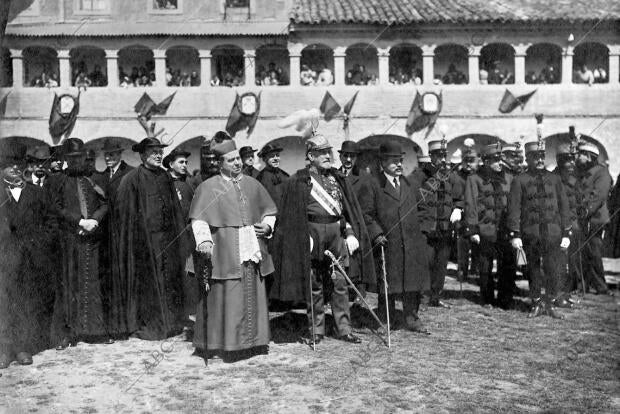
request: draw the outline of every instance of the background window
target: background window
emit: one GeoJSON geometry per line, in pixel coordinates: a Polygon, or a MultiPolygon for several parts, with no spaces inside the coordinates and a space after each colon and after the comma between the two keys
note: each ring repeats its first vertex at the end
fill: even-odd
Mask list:
{"type": "Polygon", "coordinates": [[[153,10],[177,10],[179,5],[177,0],[153,0],[153,10]]]}
{"type": "Polygon", "coordinates": [[[108,6],[108,0],[78,0],[78,11],[89,11],[102,12],[107,10],[108,6]]]}
{"type": "Polygon", "coordinates": [[[235,8],[245,8],[249,7],[250,0],[226,0],[226,7],[235,8]]]}

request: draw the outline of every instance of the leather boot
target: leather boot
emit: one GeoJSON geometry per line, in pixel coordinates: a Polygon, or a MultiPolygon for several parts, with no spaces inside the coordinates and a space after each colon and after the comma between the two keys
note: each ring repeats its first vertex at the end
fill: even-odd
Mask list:
{"type": "Polygon", "coordinates": [[[544,303],[543,303],[541,298],[537,298],[533,300],[533,304],[530,313],[528,314],[528,318],[532,318],[540,316],[544,313],[544,303]]]}

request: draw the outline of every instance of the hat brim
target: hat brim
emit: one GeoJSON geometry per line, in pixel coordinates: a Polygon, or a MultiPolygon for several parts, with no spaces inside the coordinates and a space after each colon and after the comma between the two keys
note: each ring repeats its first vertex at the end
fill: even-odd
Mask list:
{"type": "Polygon", "coordinates": [[[133,152],[139,152],[137,153],[143,152],[148,148],[163,148],[169,146],[165,144],[154,144],[144,145],[136,144],[131,147],[133,152]]]}
{"type": "Polygon", "coordinates": [[[283,149],[281,148],[277,148],[264,152],[262,151],[257,154],[260,157],[270,154],[275,153],[279,153],[283,151],[283,149]]]}
{"type": "Polygon", "coordinates": [[[319,146],[311,148],[308,149],[308,152],[317,151],[319,151],[328,149],[332,149],[334,148],[330,145],[326,146],[319,146]]]}
{"type": "Polygon", "coordinates": [[[391,153],[379,153],[380,157],[384,158],[393,157],[398,157],[403,156],[407,153],[403,152],[399,153],[393,152],[389,152],[391,153]]]}
{"type": "Polygon", "coordinates": [[[359,154],[360,152],[361,151],[356,151],[344,150],[340,149],[342,150],[338,150],[338,153],[344,153],[359,154]]]}

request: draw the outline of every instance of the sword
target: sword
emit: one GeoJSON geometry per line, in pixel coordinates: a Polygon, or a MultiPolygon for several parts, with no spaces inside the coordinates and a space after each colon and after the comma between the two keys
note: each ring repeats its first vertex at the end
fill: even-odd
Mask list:
{"type": "Polygon", "coordinates": [[[312,347],[313,351],[316,351],[315,330],[315,323],[314,308],[313,304],[312,287],[312,274],[310,274],[309,281],[309,290],[311,314],[312,336],[312,347]]]}
{"type": "Polygon", "coordinates": [[[386,315],[388,342],[388,348],[391,348],[390,322],[389,306],[388,297],[388,287],[386,271],[385,258],[385,250],[383,244],[381,247],[382,269],[382,274],[384,286],[385,303],[386,309],[386,315]]]}
{"type": "Polygon", "coordinates": [[[331,259],[333,264],[338,268],[350,286],[356,293],[361,300],[366,306],[369,311],[377,322],[379,323],[381,327],[387,330],[385,326],[374,312],[363,296],[348,276],[334,255],[329,250],[325,250],[324,254],[331,259]]]}

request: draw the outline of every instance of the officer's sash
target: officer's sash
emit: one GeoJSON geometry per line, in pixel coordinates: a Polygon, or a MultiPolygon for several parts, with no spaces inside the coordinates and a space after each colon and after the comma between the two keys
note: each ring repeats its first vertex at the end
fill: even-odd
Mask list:
{"type": "Polygon", "coordinates": [[[327,192],[315,178],[311,176],[312,189],[311,190],[311,195],[330,215],[341,216],[342,210],[338,202],[327,192]]]}

